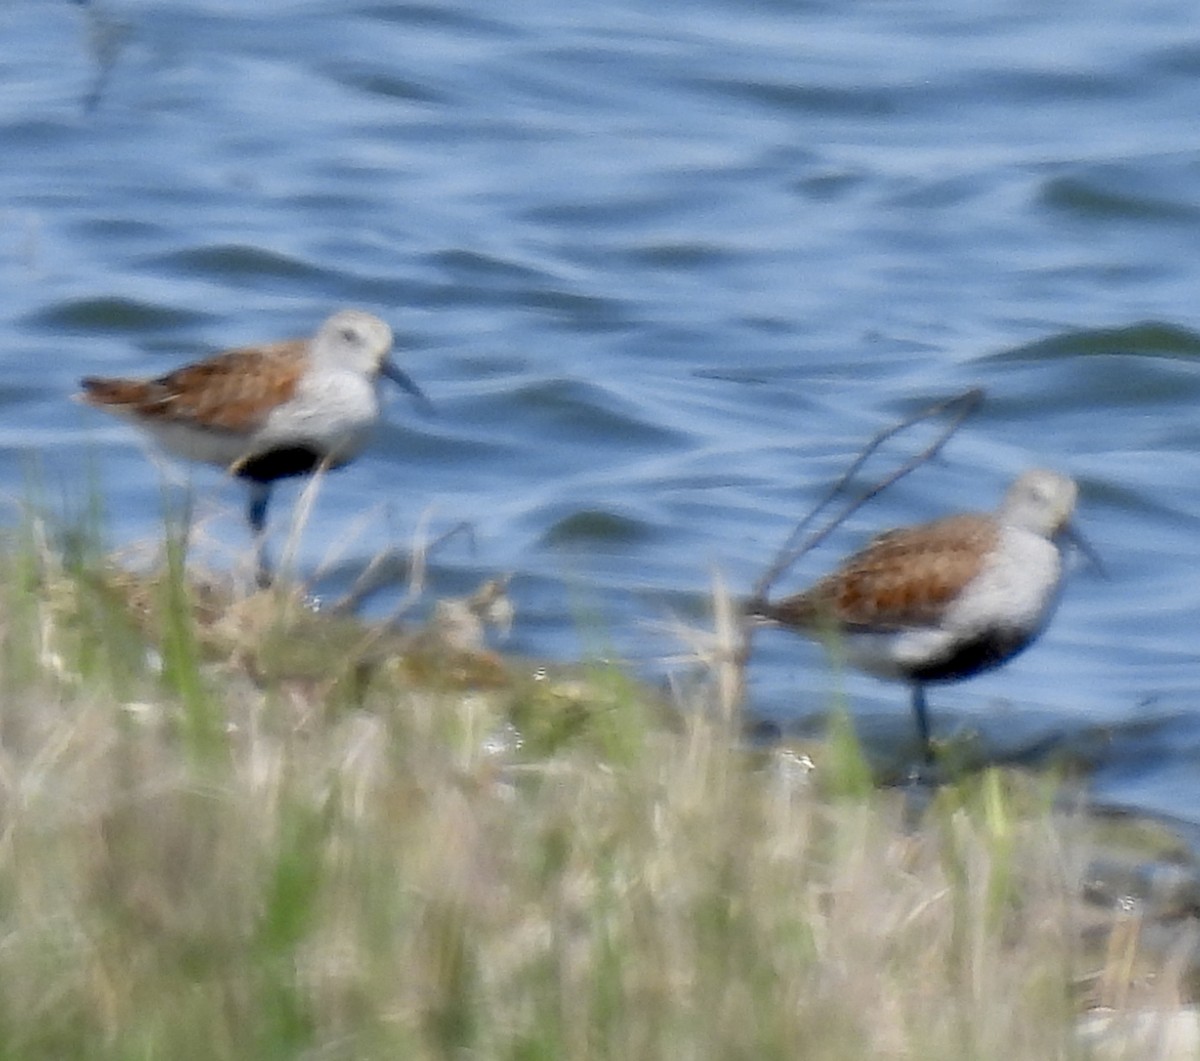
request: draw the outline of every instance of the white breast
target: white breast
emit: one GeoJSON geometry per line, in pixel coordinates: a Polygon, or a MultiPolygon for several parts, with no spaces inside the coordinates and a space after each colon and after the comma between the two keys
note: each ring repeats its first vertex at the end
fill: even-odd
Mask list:
{"type": "Polygon", "coordinates": [[[276,408],[250,442],[253,451],[260,452],[277,446],[284,447],[302,441],[310,443],[327,454],[343,460],[351,458],[363,448],[378,418],[379,404],[375,382],[357,373],[339,372],[311,372],[301,379],[293,398],[276,408]]]}
{"type": "Polygon", "coordinates": [[[958,636],[964,637],[998,627],[1021,629],[1035,637],[1050,619],[1059,597],[1063,570],[1062,558],[1059,547],[1045,537],[1021,528],[1006,526],[1001,529],[1000,538],[981,571],[966,587],[958,599],[947,610],[941,625],[958,636]]]}

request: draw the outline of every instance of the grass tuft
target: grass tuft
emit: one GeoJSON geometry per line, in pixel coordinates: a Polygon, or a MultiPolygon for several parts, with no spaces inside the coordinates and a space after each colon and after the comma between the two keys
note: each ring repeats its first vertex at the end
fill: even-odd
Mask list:
{"type": "Polygon", "coordinates": [[[401,632],[315,612],[287,590],[241,596],[220,581],[188,576],[183,533],[172,524],[163,571],[135,577],[104,556],[94,524],[65,537],[30,518],[0,549],[0,1042],[17,1058],[265,1058],[730,1059],[1035,1059],[1084,1057],[1074,1028],[1088,982],[1126,1003],[1138,978],[1180,997],[1183,972],[1144,953],[1128,918],[1086,943],[1077,888],[1092,829],[1081,817],[1058,814],[1051,785],[1010,772],[965,773],[919,808],[907,791],[875,789],[849,725],[834,723],[832,741],[801,756],[786,748],[746,750],[724,691],[675,711],[609,664],[560,669],[508,658],[433,628],[401,632]]]}

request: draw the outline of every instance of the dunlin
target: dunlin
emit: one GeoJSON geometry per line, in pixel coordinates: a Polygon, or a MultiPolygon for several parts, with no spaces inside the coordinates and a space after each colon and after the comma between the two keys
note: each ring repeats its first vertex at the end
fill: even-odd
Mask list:
{"type": "Polygon", "coordinates": [[[773,603],[756,601],[748,606],[749,613],[811,636],[835,638],[849,664],[876,676],[910,683],[917,726],[926,759],[932,759],[924,684],[962,679],[1004,663],[1030,645],[1046,627],[1059,600],[1064,568],[1062,549],[1068,539],[1086,548],[1070,524],[1078,492],[1074,481],[1053,471],[1033,470],[1015,479],[995,513],[964,513],[926,524],[887,531],[807,590],[773,603]]]}
{"type": "Polygon", "coordinates": [[[81,400],[125,418],[148,432],[166,451],[182,457],[218,465],[251,485],[247,517],[258,547],[260,582],[270,581],[261,550],[271,489],[275,480],[347,464],[362,450],[379,416],[378,378],[385,375],[427,405],[428,401],[414,382],[388,359],[393,339],[389,325],[368,312],[344,309],[328,318],[313,337],[229,350],[153,379],[83,378],[81,400]]]}

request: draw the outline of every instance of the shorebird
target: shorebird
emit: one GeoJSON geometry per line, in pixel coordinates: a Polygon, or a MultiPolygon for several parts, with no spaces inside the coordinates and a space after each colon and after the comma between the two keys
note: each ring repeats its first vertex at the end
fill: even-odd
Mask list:
{"type": "Polygon", "coordinates": [[[746,612],[815,638],[834,639],[850,665],[881,678],[907,682],[912,687],[912,705],[926,762],[932,760],[925,684],[963,679],[1002,664],[1029,646],[1047,626],[1059,599],[1064,572],[1063,547],[1068,540],[1080,547],[1097,567],[1099,563],[1071,525],[1078,489],[1072,480],[1053,471],[1032,470],[1015,479],[995,513],[963,513],[924,524],[885,531],[810,588],[775,602],[749,602],[746,612]]]}
{"type": "Polygon", "coordinates": [[[391,379],[428,407],[428,400],[414,382],[388,359],[394,337],[387,323],[368,312],[350,309],[332,314],[312,337],[230,350],[150,379],[84,377],[79,399],[130,421],[147,432],[164,450],[184,458],[215,464],[250,484],[247,519],[255,539],[260,585],[270,581],[262,546],[272,485],[276,480],[345,465],[363,449],[379,416],[378,380],[381,375],[391,379]]]}

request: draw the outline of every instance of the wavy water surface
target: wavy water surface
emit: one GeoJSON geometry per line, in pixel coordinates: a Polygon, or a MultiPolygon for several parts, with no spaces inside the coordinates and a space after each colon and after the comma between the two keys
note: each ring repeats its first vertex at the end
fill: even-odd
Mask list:
{"type": "MultiPolygon", "coordinates": [[[[714,568],[735,588],[748,588],[796,520],[876,429],[971,383],[986,386],[990,401],[938,460],[862,512],[795,576],[811,577],[875,528],[991,504],[1019,469],[1046,464],[1076,475],[1084,492],[1080,522],[1112,571],[1108,582],[1080,570],[1042,643],[1001,671],[934,694],[937,726],[976,730],[996,753],[1097,734],[1130,753],[1097,765],[1100,798],[1197,822],[1200,776],[1195,740],[1200,581],[1193,575],[1200,531],[1200,309],[1196,46],[1192,6],[1088,0],[986,11],[947,2],[835,4],[705,0],[565,5],[539,0],[399,4],[272,0],[257,5],[109,0],[91,8],[18,0],[0,9],[0,268],[2,489],[19,498],[31,459],[62,493],[82,495],[99,475],[116,543],[152,540],[159,526],[163,474],[130,429],[67,401],[84,373],[156,373],[213,349],[308,331],[335,306],[361,305],[393,323],[404,363],[438,405],[430,418],[393,399],[373,451],[325,483],[299,561],[310,572],[328,562],[330,592],[375,551],[469,519],[477,548],[447,547],[432,572],[435,591],[455,591],[498,569],[515,572],[516,650],[569,657],[600,644],[661,675],[656,659],[680,647],[641,624],[673,615],[702,616],[714,568]]],[[[752,676],[755,710],[786,724],[818,723],[831,689],[846,691],[871,741],[901,748],[910,737],[904,690],[830,671],[818,650],[777,633],[763,638],[752,676]]],[[[191,470],[204,530],[230,563],[245,552],[240,491],[210,470],[191,470]]]]}

